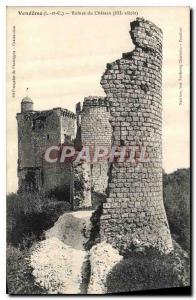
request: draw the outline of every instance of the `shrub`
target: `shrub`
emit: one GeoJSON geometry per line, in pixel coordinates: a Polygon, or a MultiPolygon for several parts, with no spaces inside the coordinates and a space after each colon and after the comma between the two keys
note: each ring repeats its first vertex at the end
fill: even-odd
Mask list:
{"type": "Polygon", "coordinates": [[[32,274],[32,270],[30,266],[29,259],[29,250],[26,249],[22,250],[11,246],[7,246],[7,289],[9,294],[40,294],[44,294],[47,292],[42,288],[35,284],[34,278],[32,274]]]}
{"type": "Polygon", "coordinates": [[[168,220],[170,227],[171,232],[176,240],[186,251],[190,251],[190,169],[180,169],[170,174],[163,174],[163,193],[164,203],[168,220]]]}
{"type": "Polygon", "coordinates": [[[166,255],[160,254],[157,250],[153,249],[146,250],[146,253],[140,252],[132,252],[129,257],[125,259],[115,266],[109,274],[107,278],[107,287],[108,293],[114,293],[135,291],[157,289],[173,287],[188,286],[189,284],[189,274],[188,257],[184,256],[184,253],[177,248],[173,254],[166,255]]]}
{"type": "Polygon", "coordinates": [[[41,193],[24,193],[22,194],[11,194],[7,196],[7,274],[8,294],[41,294],[47,292],[35,284],[33,275],[32,274],[32,269],[29,264],[30,254],[30,249],[36,241],[44,239],[44,231],[51,227],[61,214],[70,209],[69,203],[60,201],[53,197],[48,197],[41,193]]]}
{"type": "Polygon", "coordinates": [[[57,201],[57,199],[53,198],[46,197],[44,194],[34,193],[29,194],[25,193],[26,194],[11,194],[7,196],[7,243],[11,243],[12,245],[17,246],[24,243],[31,245],[35,240],[40,240],[43,236],[43,231],[48,229],[57,221],[58,217],[66,211],[70,210],[70,206],[68,202],[57,201]],[[32,240],[30,243],[30,238],[32,240]]]}

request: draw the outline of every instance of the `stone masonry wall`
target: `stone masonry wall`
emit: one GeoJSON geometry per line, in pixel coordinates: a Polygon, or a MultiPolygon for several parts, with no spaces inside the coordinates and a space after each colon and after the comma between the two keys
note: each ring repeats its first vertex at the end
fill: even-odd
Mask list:
{"type": "Polygon", "coordinates": [[[92,207],[91,194],[91,174],[90,165],[87,163],[82,162],[79,163],[73,162],[73,171],[72,175],[73,179],[72,185],[73,201],[73,210],[83,209],[90,208],[92,207]]]}
{"type": "Polygon", "coordinates": [[[47,111],[34,111],[21,113],[17,114],[18,128],[18,166],[19,190],[32,190],[32,191],[44,189],[46,191],[62,186],[70,186],[70,178],[71,166],[60,164],[49,164],[44,162],[43,156],[47,148],[53,145],[57,146],[66,141],[66,137],[69,141],[74,136],[75,122],[75,115],[67,110],[59,108],[55,108],[47,111]]]}
{"type": "Polygon", "coordinates": [[[149,162],[125,163],[112,163],[109,178],[107,201],[103,205],[103,213],[101,217],[101,225],[100,230],[101,240],[105,240],[110,243],[121,251],[134,246],[152,246],[157,247],[162,251],[166,252],[171,250],[173,246],[163,203],[162,188],[162,94],[161,90],[162,80],[162,31],[152,23],[141,18],[137,18],[131,25],[131,29],[130,33],[132,40],[135,45],[135,49],[131,52],[122,55],[123,57],[108,65],[106,70],[102,77],[101,82],[110,104],[111,113],[112,139],[113,145],[129,145],[133,147],[145,146],[149,156],[149,162]]]}
{"type": "MultiPolygon", "coordinates": [[[[81,137],[82,145],[87,145],[92,147],[92,151],[95,146],[102,146],[111,147],[111,139],[112,133],[111,126],[109,122],[110,113],[109,110],[109,104],[104,97],[85,97],[81,114],[81,137]]],[[[91,165],[91,190],[97,192],[101,193],[106,191],[108,178],[107,174],[108,170],[108,164],[106,160],[101,160],[96,163],[91,165]]]]}

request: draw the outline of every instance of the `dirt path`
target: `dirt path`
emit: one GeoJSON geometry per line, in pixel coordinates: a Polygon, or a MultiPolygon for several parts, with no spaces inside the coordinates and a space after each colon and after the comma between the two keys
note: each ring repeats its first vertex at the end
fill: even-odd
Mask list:
{"type": "Polygon", "coordinates": [[[92,214],[92,211],[80,211],[76,212],[71,212],[63,214],[54,225],[51,229],[46,232],[46,240],[38,243],[32,252],[31,259],[31,265],[33,269],[33,274],[37,283],[47,289],[49,294],[81,294],[82,290],[81,286],[83,281],[82,274],[84,271],[84,267],[88,258],[88,254],[84,249],[84,244],[88,239],[91,227],[90,218],[92,214]]]}

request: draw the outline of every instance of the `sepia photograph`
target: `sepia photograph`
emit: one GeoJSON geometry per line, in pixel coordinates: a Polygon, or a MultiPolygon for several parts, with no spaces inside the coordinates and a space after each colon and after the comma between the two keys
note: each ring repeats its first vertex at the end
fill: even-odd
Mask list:
{"type": "Polygon", "coordinates": [[[7,294],[12,295],[128,295],[171,294],[191,294],[191,277],[190,138],[190,6],[91,7],[51,6],[6,6],[6,113],[7,163],[6,218],[6,266],[7,294]]]}

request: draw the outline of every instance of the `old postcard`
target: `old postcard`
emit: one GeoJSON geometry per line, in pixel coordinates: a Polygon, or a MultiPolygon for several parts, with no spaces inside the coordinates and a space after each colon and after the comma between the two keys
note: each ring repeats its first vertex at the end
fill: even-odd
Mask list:
{"type": "Polygon", "coordinates": [[[156,291],[180,290],[190,294],[190,90],[190,7],[15,7],[7,6],[7,292],[14,295],[45,294],[99,294],[130,293],[156,291]]]}

